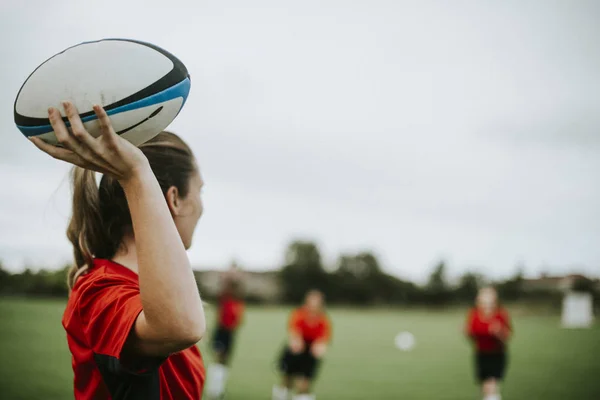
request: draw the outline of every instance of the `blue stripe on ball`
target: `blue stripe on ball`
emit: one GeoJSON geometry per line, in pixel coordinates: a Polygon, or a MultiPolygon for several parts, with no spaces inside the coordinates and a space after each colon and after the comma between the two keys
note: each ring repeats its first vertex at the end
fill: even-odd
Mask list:
{"type": "MultiPolygon", "coordinates": [[[[163,91],[135,102],[124,105],[107,111],[108,116],[145,107],[161,103],[181,97],[183,98],[182,108],[185,103],[190,90],[191,84],[190,78],[188,77],[179,83],[163,91]]],[[[17,125],[18,129],[27,137],[31,137],[40,135],[54,131],[50,124],[47,125],[37,126],[21,126],[17,125]]],[[[97,119],[97,115],[93,114],[86,117],[82,118],[82,122],[86,122],[97,119]]],[[[65,126],[69,127],[70,123],[67,121],[65,126]]]]}

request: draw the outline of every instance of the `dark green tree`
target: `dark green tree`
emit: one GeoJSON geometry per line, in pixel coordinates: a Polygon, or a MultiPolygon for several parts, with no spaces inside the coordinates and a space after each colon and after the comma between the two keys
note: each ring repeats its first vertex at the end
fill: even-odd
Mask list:
{"type": "Polygon", "coordinates": [[[473,302],[475,298],[480,287],[482,287],[484,283],[484,279],[482,275],[477,273],[471,272],[466,272],[461,278],[458,286],[456,290],[456,296],[458,300],[469,303],[473,302]]]}
{"type": "Polygon", "coordinates": [[[347,255],[341,256],[339,264],[339,270],[352,276],[359,280],[368,280],[378,276],[382,273],[376,256],[369,252],[362,252],[355,256],[347,255]]]}
{"type": "Polygon", "coordinates": [[[372,284],[374,273],[373,269],[378,269],[378,266],[372,265],[373,260],[358,256],[352,255],[341,255],[338,262],[338,267],[332,277],[332,300],[343,303],[349,303],[357,305],[363,305],[371,303],[374,296],[372,284]]]}
{"type": "Polygon", "coordinates": [[[587,277],[582,276],[578,276],[572,283],[571,290],[577,292],[589,293],[594,294],[595,290],[595,282],[587,277]]]}
{"type": "Polygon", "coordinates": [[[10,290],[11,285],[12,277],[11,273],[7,270],[5,269],[1,261],[0,263],[0,293],[8,293],[10,290]]]}
{"type": "Polygon", "coordinates": [[[521,265],[517,270],[514,276],[505,281],[498,284],[497,287],[498,293],[501,299],[507,301],[515,301],[521,299],[523,295],[524,269],[521,265]]]}
{"type": "Polygon", "coordinates": [[[429,301],[432,305],[442,305],[446,303],[450,300],[451,294],[446,278],[446,268],[445,264],[442,260],[435,268],[431,274],[426,287],[426,294],[429,301]]]}
{"type": "Polygon", "coordinates": [[[316,244],[312,242],[302,241],[293,241],[288,247],[285,254],[285,265],[282,269],[280,275],[285,301],[292,303],[298,303],[302,301],[306,292],[312,289],[317,289],[322,290],[327,296],[329,287],[329,277],[323,267],[320,253],[316,244]]]}
{"type": "Polygon", "coordinates": [[[337,269],[332,275],[331,294],[334,302],[364,306],[379,304],[406,304],[419,301],[419,289],[412,283],[403,281],[384,273],[376,256],[370,252],[362,252],[355,255],[348,254],[340,256],[337,269]]]}

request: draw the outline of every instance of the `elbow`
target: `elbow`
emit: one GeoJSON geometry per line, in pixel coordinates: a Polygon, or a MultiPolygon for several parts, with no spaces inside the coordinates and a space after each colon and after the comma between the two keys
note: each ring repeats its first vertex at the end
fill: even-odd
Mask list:
{"type": "Polygon", "coordinates": [[[145,310],[136,324],[136,332],[142,343],[148,343],[151,353],[155,355],[167,355],[179,352],[189,348],[197,344],[205,336],[207,327],[204,313],[201,308],[199,312],[187,311],[177,313],[169,312],[162,310],[158,313],[151,313],[145,310]]]}
{"type": "Polygon", "coordinates": [[[186,328],[181,330],[182,334],[180,340],[187,343],[191,346],[197,343],[205,336],[206,332],[206,322],[204,316],[194,319],[185,323],[186,328]]]}
{"type": "Polygon", "coordinates": [[[205,332],[201,331],[192,331],[187,334],[181,336],[177,338],[178,345],[182,350],[193,346],[199,343],[204,336],[205,332]]]}
{"type": "Polygon", "coordinates": [[[175,351],[175,352],[184,350],[195,345],[202,340],[206,333],[206,325],[204,317],[191,320],[180,321],[178,324],[175,324],[169,329],[171,342],[175,351]]]}
{"type": "Polygon", "coordinates": [[[186,339],[187,341],[192,343],[195,344],[201,341],[204,336],[205,336],[206,332],[206,328],[205,323],[201,323],[203,324],[200,324],[192,330],[190,332],[186,339]]]}
{"type": "Polygon", "coordinates": [[[172,343],[173,349],[170,353],[176,353],[185,350],[194,346],[198,343],[201,338],[202,337],[194,336],[185,336],[187,337],[182,337],[177,339],[177,341],[172,343]]]}

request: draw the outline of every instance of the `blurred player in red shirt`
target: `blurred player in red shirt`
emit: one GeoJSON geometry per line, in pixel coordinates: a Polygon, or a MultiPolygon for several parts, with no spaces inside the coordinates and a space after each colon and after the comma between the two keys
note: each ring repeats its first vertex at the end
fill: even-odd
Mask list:
{"type": "Polygon", "coordinates": [[[296,394],[292,400],[314,400],[315,396],[311,392],[311,384],[315,377],[320,363],[327,350],[331,335],[331,324],[324,310],[324,296],[320,291],[312,290],[306,294],[304,305],[292,312],[288,326],[288,340],[279,362],[279,367],[283,376],[282,385],[273,387],[273,400],[287,400],[294,383],[296,394]]]}
{"type": "Polygon", "coordinates": [[[229,363],[235,339],[236,332],[242,322],[245,306],[244,306],[241,283],[241,275],[237,265],[233,263],[231,269],[224,274],[222,278],[222,288],[219,303],[217,326],[213,334],[212,344],[214,355],[215,363],[208,367],[206,390],[209,400],[216,399],[221,399],[224,395],[228,371],[229,363]]]}
{"type": "Polygon", "coordinates": [[[186,251],[190,247],[194,230],[203,210],[201,198],[202,179],[195,159],[189,147],[175,134],[163,132],[137,148],[112,130],[110,119],[102,107],[94,105],[94,112],[102,131],[101,136],[95,139],[86,130],[74,105],[65,101],[62,105],[70,124],[68,130],[58,109],[50,108],[47,116],[62,147],[50,145],[38,138],[32,140],[36,146],[53,157],[77,165],[73,172],[73,208],[67,235],[73,246],[75,263],[68,276],[70,295],[62,320],[71,354],[74,374],[74,399],[79,400],[172,400],[199,399],[202,393],[204,378],[204,366],[196,344],[205,333],[205,317],[198,289],[186,251]],[[103,173],[99,185],[93,171],[103,173]]]}
{"type": "Polygon", "coordinates": [[[469,313],[466,324],[466,334],[473,341],[475,349],[475,363],[476,377],[482,388],[483,400],[501,400],[499,383],[503,380],[507,363],[507,343],[513,331],[507,311],[498,305],[497,293],[495,289],[489,287],[480,289],[477,296],[476,305],[469,313]]]}

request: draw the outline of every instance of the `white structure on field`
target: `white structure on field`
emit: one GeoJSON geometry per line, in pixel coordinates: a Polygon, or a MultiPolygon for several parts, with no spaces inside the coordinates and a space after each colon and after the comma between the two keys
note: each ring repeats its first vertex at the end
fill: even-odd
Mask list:
{"type": "Polygon", "coordinates": [[[571,291],[566,293],[563,299],[562,314],[562,326],[566,328],[587,328],[591,326],[593,322],[593,299],[590,293],[573,292],[571,291]]]}

